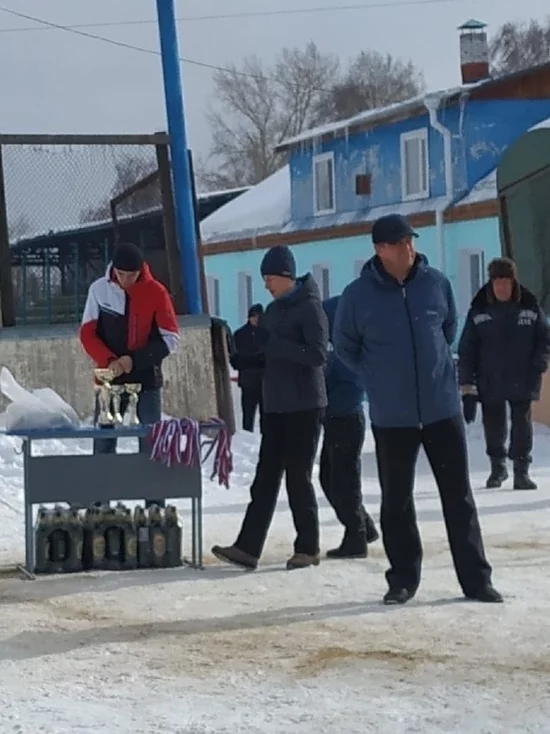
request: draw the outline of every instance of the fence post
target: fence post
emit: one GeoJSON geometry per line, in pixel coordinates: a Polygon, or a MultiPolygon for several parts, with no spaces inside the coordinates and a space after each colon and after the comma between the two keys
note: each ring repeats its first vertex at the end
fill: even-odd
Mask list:
{"type": "Polygon", "coordinates": [[[0,144],[0,305],[2,326],[5,327],[15,326],[16,322],[13,284],[11,266],[11,256],[9,238],[9,231],[3,161],[3,146],[0,144]]]}
{"type": "Polygon", "coordinates": [[[50,248],[46,246],[45,251],[45,263],[44,274],[45,278],[46,302],[47,323],[50,324],[52,323],[52,304],[51,281],[51,273],[50,252],[50,248]]]}
{"type": "Polygon", "coordinates": [[[186,313],[184,292],[181,274],[180,253],[178,242],[170,162],[168,149],[167,145],[156,145],[156,153],[159,176],[162,210],[165,249],[170,287],[174,301],[175,310],[178,315],[182,315],[186,313]]]}
{"type": "Polygon", "coordinates": [[[80,316],[79,312],[80,300],[80,270],[79,251],[79,247],[78,242],[74,242],[75,254],[75,320],[78,321],[80,316]]]}
{"type": "Polygon", "coordinates": [[[22,323],[27,324],[27,306],[28,292],[27,253],[25,249],[21,255],[21,267],[22,271],[21,284],[21,309],[22,323]]]}

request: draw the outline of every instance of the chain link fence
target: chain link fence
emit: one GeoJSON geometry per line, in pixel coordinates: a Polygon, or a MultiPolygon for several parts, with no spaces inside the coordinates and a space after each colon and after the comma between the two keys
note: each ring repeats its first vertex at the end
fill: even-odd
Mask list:
{"type": "MultiPolygon", "coordinates": [[[[167,152],[168,137],[164,134],[145,136],[0,136],[0,248],[9,246],[13,308],[17,324],[76,322],[80,319],[89,285],[103,274],[117,240],[132,240],[142,248],[155,273],[170,289],[170,275],[165,240],[167,217],[172,210],[171,180],[167,152]],[[168,164],[168,172],[164,171],[165,190],[159,164],[168,164]]],[[[2,291],[2,316],[8,307],[5,272],[2,291]]],[[[1,265],[6,270],[6,256],[1,265]]]]}

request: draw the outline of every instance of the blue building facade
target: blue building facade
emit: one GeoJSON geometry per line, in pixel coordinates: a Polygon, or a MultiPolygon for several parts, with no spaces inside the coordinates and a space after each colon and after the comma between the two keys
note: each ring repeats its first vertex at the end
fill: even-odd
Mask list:
{"type": "Polygon", "coordinates": [[[269,302],[259,272],[261,259],[269,247],[283,242],[293,249],[300,272],[313,272],[324,298],[338,294],[356,276],[373,251],[370,236],[371,223],[381,215],[395,211],[410,217],[420,236],[417,247],[451,279],[462,320],[474,295],[485,280],[487,263],[502,252],[496,172],[502,156],[509,146],[538,125],[550,126],[550,64],[503,78],[471,80],[461,87],[370,112],[308,132],[282,144],[289,157],[287,168],[261,184],[262,200],[255,199],[254,189],[220,210],[203,224],[204,259],[211,313],[224,317],[234,329],[244,321],[251,302],[269,302]],[[265,213],[260,223],[245,213],[259,208],[265,213]],[[281,181],[287,179],[284,192],[281,181]]]}
{"type": "MultiPolygon", "coordinates": [[[[446,182],[444,138],[430,123],[429,114],[427,113],[392,123],[379,125],[371,130],[351,133],[309,145],[292,147],[290,153],[292,224],[297,229],[310,226],[309,220],[315,216],[325,219],[324,226],[337,226],[345,214],[345,221],[352,221],[353,214],[363,215],[369,209],[401,204],[405,201],[435,199],[446,196],[446,182]],[[370,194],[358,194],[356,187],[357,176],[370,175],[370,194]],[[327,196],[316,197],[316,182],[326,188],[328,178],[333,192],[327,196]],[[412,169],[406,181],[407,164],[412,169]]],[[[473,101],[442,108],[437,112],[439,121],[449,131],[451,138],[452,162],[453,203],[459,202],[477,183],[495,169],[503,152],[520,136],[538,123],[550,117],[550,98],[538,100],[473,101]]]]}

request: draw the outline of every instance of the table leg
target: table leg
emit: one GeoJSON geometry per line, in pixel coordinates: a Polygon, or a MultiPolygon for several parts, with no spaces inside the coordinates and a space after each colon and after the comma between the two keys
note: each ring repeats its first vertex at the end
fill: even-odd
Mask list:
{"type": "Polygon", "coordinates": [[[202,516],[202,496],[197,497],[197,533],[198,555],[198,568],[201,569],[203,568],[203,539],[202,516]]]}
{"type": "Polygon", "coordinates": [[[197,501],[195,497],[193,497],[192,500],[191,516],[192,534],[192,552],[191,559],[193,568],[196,568],[197,562],[197,527],[196,523],[197,507],[197,501]]]}
{"type": "Polygon", "coordinates": [[[31,576],[34,572],[34,559],[35,555],[34,540],[33,517],[33,505],[28,499],[29,495],[27,483],[28,479],[28,464],[31,459],[31,441],[26,439],[23,443],[24,482],[24,501],[25,523],[25,568],[31,576]]]}

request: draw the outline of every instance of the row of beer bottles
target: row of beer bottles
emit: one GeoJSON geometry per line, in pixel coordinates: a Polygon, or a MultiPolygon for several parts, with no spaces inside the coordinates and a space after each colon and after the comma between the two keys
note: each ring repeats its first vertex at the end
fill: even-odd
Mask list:
{"type": "Polygon", "coordinates": [[[77,572],[81,570],[128,570],[138,568],[172,567],[181,565],[182,531],[177,509],[171,505],[165,509],[155,506],[145,509],[139,506],[135,508],[133,515],[130,509],[120,503],[115,507],[91,507],[83,513],[74,508],[67,509],[57,505],[52,511],[44,507],[39,508],[35,530],[35,573],[77,572]]]}

